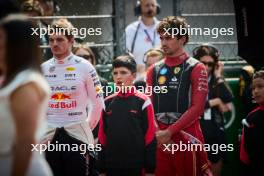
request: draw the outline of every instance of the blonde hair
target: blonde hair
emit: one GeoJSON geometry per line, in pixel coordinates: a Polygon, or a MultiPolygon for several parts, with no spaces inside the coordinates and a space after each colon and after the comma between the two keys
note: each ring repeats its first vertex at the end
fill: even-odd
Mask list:
{"type": "Polygon", "coordinates": [[[158,56],[161,60],[163,57],[163,53],[159,50],[154,50],[150,51],[146,53],[146,57],[155,57],[158,56]]]}
{"type": "Polygon", "coordinates": [[[164,55],[163,51],[157,48],[153,48],[149,50],[144,54],[144,62],[146,63],[148,58],[151,57],[158,57],[160,61],[162,58],[163,60],[164,55]]]}
{"type": "Polygon", "coordinates": [[[71,22],[64,18],[63,18],[56,20],[52,22],[51,27],[52,28],[56,31],[56,33],[64,35],[69,39],[69,38],[73,38],[74,37],[73,33],[74,27],[71,22]]]}

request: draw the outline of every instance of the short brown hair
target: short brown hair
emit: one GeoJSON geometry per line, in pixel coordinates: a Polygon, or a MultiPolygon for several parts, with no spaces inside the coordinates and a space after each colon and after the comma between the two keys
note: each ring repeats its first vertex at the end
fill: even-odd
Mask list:
{"type": "Polygon", "coordinates": [[[163,51],[157,48],[153,48],[151,49],[146,52],[145,52],[144,56],[144,60],[142,60],[146,63],[149,57],[158,57],[160,61],[162,58],[163,60],[164,55],[163,51]]]}
{"type": "MultiPolygon", "coordinates": [[[[165,31],[165,29],[169,31],[170,34],[172,34],[173,28],[175,28],[179,30],[181,29],[185,29],[187,31],[188,26],[189,26],[185,18],[177,16],[169,16],[164,18],[163,18],[157,27],[157,31],[159,34],[163,34],[165,31]]],[[[186,40],[184,44],[186,44],[189,40],[189,33],[187,32],[183,35],[180,34],[182,33],[177,33],[176,37],[179,39],[183,37],[184,35],[186,38],[186,40]]]]}
{"type": "Polygon", "coordinates": [[[163,51],[162,51],[158,49],[154,49],[150,50],[145,53],[146,57],[156,57],[157,56],[161,59],[162,59],[164,54],[163,51]]]}

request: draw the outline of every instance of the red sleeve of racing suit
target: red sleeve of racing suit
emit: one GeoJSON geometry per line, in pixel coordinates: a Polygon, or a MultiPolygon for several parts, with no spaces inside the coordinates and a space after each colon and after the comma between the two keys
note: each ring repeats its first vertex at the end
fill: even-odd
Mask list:
{"type": "Polygon", "coordinates": [[[102,110],[99,124],[99,126],[98,139],[101,144],[104,145],[105,145],[106,140],[106,136],[104,130],[104,121],[103,117],[104,119],[103,115],[104,113],[102,110]]]}
{"type": "Polygon", "coordinates": [[[156,148],[157,144],[155,136],[156,126],[154,115],[153,105],[152,104],[150,99],[149,98],[145,100],[145,102],[142,108],[145,120],[145,157],[144,168],[146,173],[154,173],[156,165],[156,148]]]}
{"type": "Polygon", "coordinates": [[[250,162],[249,156],[244,147],[245,143],[244,134],[244,129],[243,129],[241,138],[240,147],[240,161],[245,164],[247,165],[251,163],[250,162]]]}
{"type": "Polygon", "coordinates": [[[208,81],[207,72],[204,65],[202,63],[198,63],[193,69],[191,75],[191,91],[192,89],[191,98],[191,105],[189,108],[181,117],[177,122],[173,124],[168,128],[172,133],[173,134],[178,132],[186,128],[194,122],[199,119],[199,116],[204,112],[204,108],[208,91],[208,81]]]}
{"type": "Polygon", "coordinates": [[[106,172],[105,155],[105,151],[106,137],[104,129],[105,129],[104,124],[104,111],[102,111],[101,114],[99,125],[99,129],[98,136],[99,144],[101,144],[101,151],[98,152],[98,169],[100,173],[104,173],[106,172]]]}
{"type": "Polygon", "coordinates": [[[150,100],[151,99],[147,99],[144,104],[142,109],[145,111],[146,111],[147,117],[146,116],[147,120],[147,130],[145,134],[145,145],[149,145],[151,143],[155,136],[156,126],[154,114],[153,106],[150,100]]]}

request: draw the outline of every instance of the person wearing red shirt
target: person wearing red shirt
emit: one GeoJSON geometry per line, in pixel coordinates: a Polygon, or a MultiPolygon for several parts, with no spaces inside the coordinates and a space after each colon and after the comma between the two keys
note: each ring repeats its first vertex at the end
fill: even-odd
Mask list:
{"type": "Polygon", "coordinates": [[[189,38],[187,31],[188,24],[185,19],[181,17],[170,16],[163,19],[158,26],[157,30],[160,35],[161,45],[165,55],[165,59],[150,67],[147,73],[147,85],[155,87],[158,86],[166,86],[168,92],[157,94],[153,92],[152,97],[156,119],[158,123],[159,129],[156,133],[159,146],[157,150],[157,164],[155,174],[157,176],[165,175],[168,176],[203,175],[211,175],[210,168],[208,162],[206,151],[177,151],[174,153],[169,153],[164,151],[164,146],[169,143],[174,144],[184,143],[187,144],[192,144],[196,143],[203,144],[204,141],[199,122],[200,115],[203,113],[208,91],[207,78],[207,73],[204,65],[197,60],[189,56],[184,49],[184,45],[188,42],[189,38]],[[185,29],[185,34],[184,31],[180,31],[181,29],[185,29]]]}

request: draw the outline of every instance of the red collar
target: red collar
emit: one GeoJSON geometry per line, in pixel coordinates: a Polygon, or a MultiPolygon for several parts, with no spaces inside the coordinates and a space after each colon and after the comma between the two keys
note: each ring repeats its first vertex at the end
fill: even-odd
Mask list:
{"type": "Polygon", "coordinates": [[[189,57],[188,53],[185,52],[180,55],[175,57],[168,57],[168,55],[165,59],[165,64],[171,67],[174,66],[180,65],[182,63],[188,58],[189,58],[189,57]]]}
{"type": "Polygon", "coordinates": [[[120,92],[119,90],[117,95],[121,97],[128,97],[132,95],[134,95],[138,92],[137,91],[135,86],[132,86],[126,89],[125,88],[120,90],[120,92]]]}
{"type": "Polygon", "coordinates": [[[260,110],[264,110],[264,105],[260,105],[259,108],[260,110]]]}

